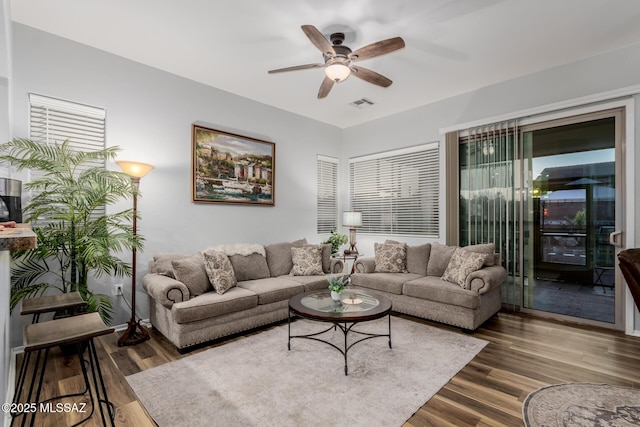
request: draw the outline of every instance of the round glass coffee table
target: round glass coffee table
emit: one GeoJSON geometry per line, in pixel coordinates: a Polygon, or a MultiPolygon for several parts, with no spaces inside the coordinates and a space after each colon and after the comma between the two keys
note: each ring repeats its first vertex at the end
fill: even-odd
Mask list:
{"type": "Polygon", "coordinates": [[[392,305],[390,300],[384,296],[359,289],[347,289],[341,295],[341,301],[333,301],[329,290],[309,291],[296,295],[289,300],[288,349],[291,350],[291,338],[298,338],[309,339],[325,343],[339,351],[344,357],[344,373],[348,376],[348,369],[347,356],[348,352],[354,345],[366,340],[379,337],[388,337],[388,346],[392,349],[391,336],[391,315],[392,305]],[[319,332],[305,335],[291,335],[291,320],[297,316],[315,321],[331,323],[330,327],[319,332]],[[356,331],[352,327],[361,322],[377,319],[388,316],[388,334],[374,334],[356,331]],[[344,335],[344,344],[343,348],[318,336],[335,329],[340,329],[344,335]],[[350,333],[359,335],[362,337],[348,344],[347,338],[350,333]]]}

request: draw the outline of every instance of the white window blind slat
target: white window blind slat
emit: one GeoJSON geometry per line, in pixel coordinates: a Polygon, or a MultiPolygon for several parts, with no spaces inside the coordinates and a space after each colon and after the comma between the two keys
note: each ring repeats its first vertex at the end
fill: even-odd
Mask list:
{"type": "Polygon", "coordinates": [[[317,159],[317,234],[325,234],[337,229],[338,223],[338,159],[319,155],[317,159]]]}
{"type": "MultiPolygon", "coordinates": [[[[30,112],[29,127],[29,139],[45,144],[69,141],[69,145],[73,150],[85,152],[97,151],[105,148],[106,141],[105,134],[106,124],[105,126],[106,113],[104,109],[29,93],[30,112]]],[[[43,176],[41,172],[30,170],[31,180],[39,179],[43,176]]],[[[104,205],[94,211],[93,216],[99,216],[104,215],[106,211],[104,205]]],[[[76,168],[75,173],[80,174],[90,166],[76,168]]],[[[96,161],[91,166],[105,167],[104,162],[96,161]]]]}
{"type": "Polygon", "coordinates": [[[439,233],[439,147],[437,143],[431,143],[422,146],[390,152],[350,159],[350,187],[351,207],[356,211],[362,212],[363,224],[359,229],[359,233],[421,236],[437,238],[439,233]]]}

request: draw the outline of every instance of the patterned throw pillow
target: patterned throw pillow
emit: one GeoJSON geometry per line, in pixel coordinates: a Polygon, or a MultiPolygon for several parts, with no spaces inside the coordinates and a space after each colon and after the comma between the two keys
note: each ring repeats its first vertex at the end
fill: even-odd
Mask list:
{"type": "Polygon", "coordinates": [[[401,273],[406,271],[406,260],[407,246],[403,243],[398,244],[396,243],[374,243],[375,257],[375,265],[374,272],[378,272],[401,273]]]}
{"type": "Polygon", "coordinates": [[[227,255],[221,252],[209,250],[209,251],[203,253],[205,267],[209,280],[218,294],[222,295],[237,284],[235,273],[227,255]]]}
{"type": "Polygon", "coordinates": [[[290,273],[291,276],[301,276],[322,275],[324,274],[322,266],[322,245],[308,245],[310,246],[296,247],[291,247],[291,251],[293,264],[293,267],[290,273]]]}
{"type": "Polygon", "coordinates": [[[469,274],[482,268],[488,254],[483,254],[467,251],[461,248],[456,248],[442,277],[443,280],[457,284],[466,290],[466,279],[469,274]]]}

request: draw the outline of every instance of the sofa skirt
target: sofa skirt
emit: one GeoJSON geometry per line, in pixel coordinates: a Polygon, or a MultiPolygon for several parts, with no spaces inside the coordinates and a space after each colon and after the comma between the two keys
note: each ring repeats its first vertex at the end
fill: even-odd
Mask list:
{"type": "Polygon", "coordinates": [[[179,349],[183,349],[219,338],[277,322],[288,318],[288,300],[285,300],[263,305],[259,305],[253,308],[193,322],[178,324],[173,318],[171,310],[149,298],[150,304],[150,318],[152,325],[179,349]]]}

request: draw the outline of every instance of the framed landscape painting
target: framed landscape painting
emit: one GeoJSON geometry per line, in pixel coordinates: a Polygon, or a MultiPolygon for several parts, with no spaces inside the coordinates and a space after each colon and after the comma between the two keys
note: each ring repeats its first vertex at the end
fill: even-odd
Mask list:
{"type": "Polygon", "coordinates": [[[265,141],[208,128],[194,124],[192,128],[192,202],[219,203],[228,203],[275,206],[275,143],[265,141]]]}

